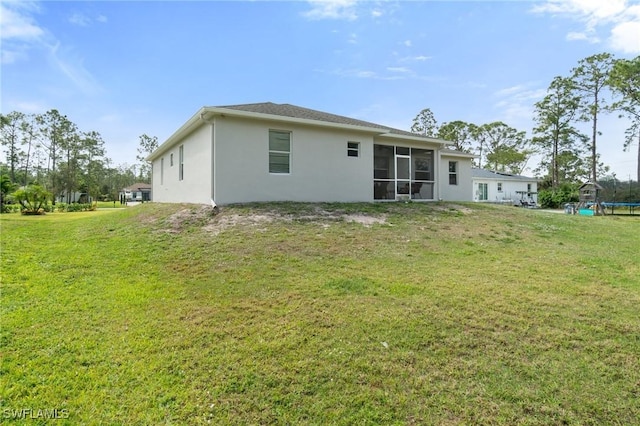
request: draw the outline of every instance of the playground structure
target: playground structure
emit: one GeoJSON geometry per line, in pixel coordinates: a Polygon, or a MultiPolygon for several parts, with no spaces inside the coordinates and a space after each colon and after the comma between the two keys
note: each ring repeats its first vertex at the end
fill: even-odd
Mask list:
{"type": "Polygon", "coordinates": [[[621,209],[628,209],[628,215],[636,215],[636,208],[640,208],[640,202],[609,202],[601,201],[601,193],[603,189],[598,183],[586,182],[579,189],[580,192],[578,204],[568,203],[564,205],[565,212],[569,214],[576,214],[592,216],[611,214],[615,214],[616,208],[621,209]]]}
{"type": "Polygon", "coordinates": [[[594,182],[590,182],[588,181],[579,187],[579,202],[576,209],[577,212],[582,215],[605,215],[606,213],[603,205],[600,199],[600,192],[604,189],[600,185],[594,182]]]}

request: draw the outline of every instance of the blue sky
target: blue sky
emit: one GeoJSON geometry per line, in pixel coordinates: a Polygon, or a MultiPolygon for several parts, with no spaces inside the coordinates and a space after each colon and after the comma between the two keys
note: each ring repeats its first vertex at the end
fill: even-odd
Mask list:
{"type": "MultiPolygon", "coordinates": [[[[431,108],[439,123],[460,120],[481,124],[498,120],[531,133],[534,103],[542,98],[554,75],[567,75],[580,59],[606,50],[619,58],[632,58],[640,54],[640,3],[635,0],[491,1],[335,1],[228,1],[155,2],[151,1],[51,2],[1,2],[2,45],[1,112],[42,113],[54,107],[85,131],[99,131],[106,143],[108,156],[116,163],[134,163],[139,135],[145,133],[165,140],[201,107],[258,102],[289,103],[409,130],[413,118],[424,108],[431,108]]],[[[619,178],[635,177],[637,145],[629,153],[622,150],[626,122],[614,114],[602,117],[598,151],[619,178]]]]}

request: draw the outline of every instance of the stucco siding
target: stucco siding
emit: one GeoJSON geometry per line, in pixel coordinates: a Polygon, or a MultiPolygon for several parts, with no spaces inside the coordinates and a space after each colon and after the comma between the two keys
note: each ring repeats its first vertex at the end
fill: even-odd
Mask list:
{"type": "MultiPolygon", "coordinates": [[[[531,188],[530,192],[537,192],[537,183],[535,180],[529,181],[516,181],[473,178],[473,200],[477,201],[519,204],[523,194],[519,194],[518,191],[528,191],[529,184],[531,188]],[[487,184],[487,200],[480,199],[480,195],[479,184],[487,184]],[[501,184],[501,190],[499,190],[499,184],[501,184]]],[[[530,198],[537,202],[537,194],[532,194],[530,198]]],[[[526,200],[529,198],[525,194],[524,199],[526,200]]]]}
{"type": "Polygon", "coordinates": [[[304,201],[308,202],[329,201],[373,201],[373,139],[370,134],[285,123],[270,122],[229,117],[217,117],[216,122],[215,145],[215,201],[220,204],[260,201],[304,201]],[[290,174],[269,173],[269,130],[291,131],[290,174]],[[348,157],[346,145],[349,141],[360,143],[359,157],[348,157]]]}
{"type": "Polygon", "coordinates": [[[212,180],[211,157],[211,125],[205,123],[173,146],[159,158],[155,159],[152,164],[153,170],[153,196],[155,202],[163,202],[206,203],[210,202],[212,192],[211,185],[212,180]],[[183,179],[180,180],[180,145],[183,145],[183,179]],[[173,165],[171,165],[171,155],[173,155],[173,165]],[[159,170],[163,164],[164,171],[159,170]]]}
{"type": "Polygon", "coordinates": [[[447,201],[471,201],[472,184],[471,169],[471,159],[462,157],[442,155],[440,163],[440,172],[439,176],[440,182],[440,199],[447,201]],[[457,184],[454,185],[450,184],[449,175],[449,161],[457,162],[457,184]]]}

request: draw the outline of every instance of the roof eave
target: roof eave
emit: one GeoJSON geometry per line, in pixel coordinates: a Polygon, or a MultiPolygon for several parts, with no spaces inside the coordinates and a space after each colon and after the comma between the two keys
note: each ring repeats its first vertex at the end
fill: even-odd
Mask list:
{"type": "Polygon", "coordinates": [[[388,129],[380,127],[381,128],[349,124],[337,123],[325,121],[270,114],[245,111],[227,108],[211,107],[205,107],[205,113],[210,116],[219,116],[223,117],[227,116],[244,118],[257,119],[286,123],[293,123],[321,127],[325,127],[369,133],[378,135],[388,132],[388,129]]]}
{"type": "Polygon", "coordinates": [[[397,139],[416,142],[436,144],[445,145],[450,145],[454,142],[447,141],[442,139],[432,138],[424,136],[416,135],[417,136],[398,134],[389,131],[379,135],[380,138],[397,139]]]}
{"type": "Polygon", "coordinates": [[[153,152],[145,160],[151,162],[167,151],[174,143],[193,131],[201,124],[201,120],[206,111],[206,106],[198,110],[192,117],[177,130],[164,142],[153,152]]]}
{"type": "Polygon", "coordinates": [[[447,156],[465,158],[473,159],[475,158],[479,158],[479,155],[462,152],[457,152],[445,150],[444,150],[440,152],[442,156],[447,156]]]}

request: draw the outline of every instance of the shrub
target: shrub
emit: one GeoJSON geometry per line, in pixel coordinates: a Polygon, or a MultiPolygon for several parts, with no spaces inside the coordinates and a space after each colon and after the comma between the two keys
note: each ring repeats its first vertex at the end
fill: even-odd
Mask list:
{"type": "Polygon", "coordinates": [[[52,197],[52,194],[39,185],[33,184],[18,190],[13,193],[13,197],[22,207],[22,214],[44,214],[44,208],[47,203],[48,199],[52,197]]]}
{"type": "Polygon", "coordinates": [[[555,191],[551,190],[543,190],[538,193],[538,202],[542,208],[558,208],[562,206],[566,203],[579,201],[579,196],[577,190],[571,185],[564,185],[560,187],[560,189],[555,191]]]}

